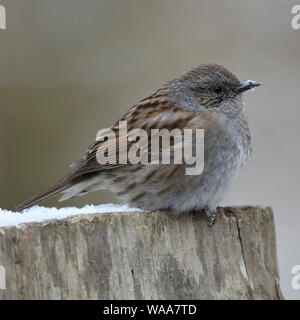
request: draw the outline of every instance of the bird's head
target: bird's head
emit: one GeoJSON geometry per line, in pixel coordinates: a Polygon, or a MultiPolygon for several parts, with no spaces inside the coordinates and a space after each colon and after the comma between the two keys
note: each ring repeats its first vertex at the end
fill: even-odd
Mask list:
{"type": "Polygon", "coordinates": [[[213,64],[206,64],[195,67],[188,71],[179,78],[169,84],[178,105],[180,105],[183,109],[193,111],[199,111],[204,110],[228,113],[236,112],[240,111],[242,103],[241,100],[241,94],[246,91],[261,85],[255,81],[249,80],[245,82],[241,83],[238,78],[225,68],[219,65],[213,64]]]}

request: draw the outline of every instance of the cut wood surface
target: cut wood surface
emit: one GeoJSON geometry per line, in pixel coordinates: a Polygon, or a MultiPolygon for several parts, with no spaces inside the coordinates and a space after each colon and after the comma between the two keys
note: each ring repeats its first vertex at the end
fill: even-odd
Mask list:
{"type": "Polygon", "coordinates": [[[6,290],[0,289],[0,299],[282,299],[278,278],[275,233],[272,209],[256,207],[228,207],[218,209],[217,219],[213,227],[209,227],[207,219],[204,215],[188,213],[176,216],[163,212],[130,212],[81,215],[61,220],[52,220],[41,223],[22,224],[19,228],[13,227],[2,228],[0,235],[0,265],[5,266],[6,290]]]}

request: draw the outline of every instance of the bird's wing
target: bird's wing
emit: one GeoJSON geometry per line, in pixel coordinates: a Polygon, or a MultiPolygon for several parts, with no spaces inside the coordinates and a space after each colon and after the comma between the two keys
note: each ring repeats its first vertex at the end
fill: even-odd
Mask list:
{"type": "Polygon", "coordinates": [[[112,128],[103,131],[101,134],[97,136],[97,140],[89,147],[83,158],[74,164],[74,169],[70,175],[73,176],[77,176],[88,173],[106,170],[110,170],[129,165],[131,164],[123,160],[128,158],[128,152],[135,142],[133,141],[127,141],[127,145],[121,142],[122,138],[128,139],[124,136],[129,132],[136,129],[144,129],[149,135],[152,128],[157,128],[161,127],[162,119],[167,119],[162,123],[166,124],[167,120],[174,119],[179,119],[176,115],[180,110],[163,95],[156,92],[155,94],[141,101],[130,109],[128,111],[112,128]],[[117,146],[115,157],[115,161],[109,161],[104,164],[100,164],[97,158],[97,152],[104,152],[106,148],[107,150],[115,148],[117,146]],[[127,127],[125,132],[124,127],[120,126],[120,122],[126,122],[127,127]]]}
{"type": "MultiPolygon", "coordinates": [[[[133,166],[127,161],[122,161],[128,154],[135,141],[127,141],[127,145],[120,144],[121,138],[124,138],[124,130],[119,125],[118,121],[110,130],[103,131],[89,148],[83,158],[76,163],[72,172],[62,179],[49,189],[32,197],[17,207],[15,211],[20,211],[65,190],[99,172],[106,170],[112,170],[126,166],[133,166]],[[98,160],[97,155],[97,151],[115,147],[117,145],[115,161],[101,164],[98,160]],[[114,134],[116,139],[110,139],[114,134]]],[[[151,129],[167,129],[171,131],[176,128],[180,129],[191,128],[204,128],[209,122],[208,118],[211,114],[208,112],[187,112],[180,109],[167,99],[165,95],[158,92],[153,95],[141,101],[130,109],[119,121],[127,121],[127,132],[137,129],[142,129],[146,131],[149,137],[151,137],[151,129]]],[[[140,144],[141,149],[148,147],[148,141],[144,141],[145,145],[140,144]]],[[[170,146],[174,150],[176,146],[174,144],[170,146]]],[[[152,156],[148,154],[149,159],[152,156]]],[[[161,147],[158,151],[161,152],[161,147]]]]}
{"type": "MultiPolygon", "coordinates": [[[[198,127],[199,129],[203,124],[203,128],[207,125],[210,112],[187,112],[178,108],[172,103],[162,97],[157,98],[153,97],[149,97],[133,107],[127,112],[121,120],[114,125],[111,129],[105,130],[89,148],[83,158],[76,163],[74,170],[70,175],[74,177],[83,175],[87,173],[98,172],[105,170],[111,170],[122,167],[132,165],[127,161],[131,147],[137,142],[141,150],[148,149],[148,158],[151,159],[150,148],[150,140],[131,141],[127,140],[127,134],[130,138],[130,131],[137,129],[142,129],[147,133],[147,137],[150,139],[152,129],[157,129],[159,130],[166,129],[170,131],[174,129],[185,129],[198,127]],[[103,153],[110,149],[116,149],[115,157],[108,159],[112,161],[103,164],[99,163],[97,156],[97,152],[103,153]],[[121,121],[126,121],[126,132],[121,125],[121,121]],[[126,139],[128,144],[121,143],[121,138],[126,139]]],[[[171,142],[171,153],[176,146],[171,142]]],[[[162,151],[160,146],[159,152],[162,151]]]]}

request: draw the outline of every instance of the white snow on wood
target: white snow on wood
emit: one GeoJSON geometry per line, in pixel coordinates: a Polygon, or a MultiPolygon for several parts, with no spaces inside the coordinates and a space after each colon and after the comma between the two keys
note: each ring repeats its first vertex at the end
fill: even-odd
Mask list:
{"type": "Polygon", "coordinates": [[[71,216],[83,214],[109,213],[116,212],[142,211],[141,209],[131,208],[126,205],[109,204],[97,205],[99,206],[91,205],[87,205],[81,208],[71,207],[60,208],[36,206],[26,209],[22,212],[14,212],[3,209],[0,208],[0,228],[5,227],[14,226],[19,227],[19,225],[25,223],[38,222],[42,222],[53,219],[63,219],[71,216]]]}

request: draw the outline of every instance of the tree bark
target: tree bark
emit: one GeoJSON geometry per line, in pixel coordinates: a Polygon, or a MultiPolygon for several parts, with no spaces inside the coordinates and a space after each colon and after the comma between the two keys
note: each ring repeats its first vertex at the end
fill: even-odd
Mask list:
{"type": "Polygon", "coordinates": [[[211,229],[204,214],[184,214],[176,216],[163,212],[144,213],[139,212],[96,214],[76,216],[62,220],[53,220],[42,223],[23,224],[20,228],[8,227],[0,235],[0,265],[4,265],[6,272],[6,290],[0,290],[0,299],[282,299],[278,277],[275,234],[272,209],[255,207],[218,208],[217,220],[211,229]]]}

